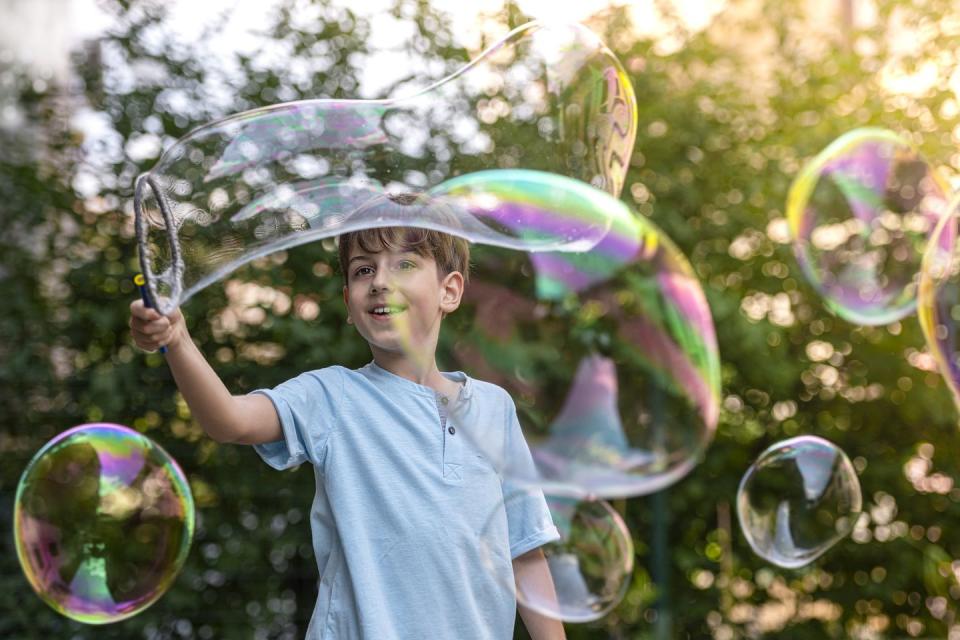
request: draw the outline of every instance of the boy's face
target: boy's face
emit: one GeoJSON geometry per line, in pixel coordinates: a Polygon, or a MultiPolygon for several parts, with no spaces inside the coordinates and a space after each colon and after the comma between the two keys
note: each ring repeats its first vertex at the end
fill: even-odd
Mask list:
{"type": "Polygon", "coordinates": [[[348,322],[356,325],[358,331],[374,351],[398,353],[415,350],[418,355],[432,357],[435,351],[443,314],[453,312],[459,305],[463,291],[463,275],[454,271],[440,279],[436,262],[432,257],[420,255],[413,251],[384,249],[372,253],[354,245],[350,251],[343,293],[348,312],[348,322]]]}

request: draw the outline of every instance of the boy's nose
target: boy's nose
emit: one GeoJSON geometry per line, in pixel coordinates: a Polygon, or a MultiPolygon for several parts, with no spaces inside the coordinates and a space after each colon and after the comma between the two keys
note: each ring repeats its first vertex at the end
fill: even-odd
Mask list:
{"type": "Polygon", "coordinates": [[[375,295],[382,292],[390,290],[390,285],[387,277],[378,273],[371,282],[371,287],[370,291],[372,295],[375,295]]]}

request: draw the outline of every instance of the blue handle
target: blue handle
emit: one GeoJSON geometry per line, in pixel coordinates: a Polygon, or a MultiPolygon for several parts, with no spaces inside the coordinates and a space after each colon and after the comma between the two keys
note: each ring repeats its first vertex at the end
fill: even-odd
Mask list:
{"type": "MultiPolygon", "coordinates": [[[[146,308],[153,308],[148,295],[144,276],[141,274],[137,274],[134,278],[134,282],[138,288],[142,300],[146,308]]],[[[161,346],[159,350],[161,354],[166,354],[167,350],[166,346],[161,346]]]]}

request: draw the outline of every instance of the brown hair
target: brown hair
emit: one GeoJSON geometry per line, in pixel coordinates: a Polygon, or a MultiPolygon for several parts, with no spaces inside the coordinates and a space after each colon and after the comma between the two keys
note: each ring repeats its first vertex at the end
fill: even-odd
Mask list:
{"type": "Polygon", "coordinates": [[[339,263],[345,284],[349,283],[347,269],[351,251],[355,246],[366,252],[378,252],[385,249],[389,250],[412,251],[421,256],[433,258],[437,264],[439,276],[443,277],[454,271],[459,271],[463,276],[466,283],[469,279],[469,244],[465,239],[438,231],[422,228],[394,227],[370,228],[344,234],[338,238],[339,263]]]}

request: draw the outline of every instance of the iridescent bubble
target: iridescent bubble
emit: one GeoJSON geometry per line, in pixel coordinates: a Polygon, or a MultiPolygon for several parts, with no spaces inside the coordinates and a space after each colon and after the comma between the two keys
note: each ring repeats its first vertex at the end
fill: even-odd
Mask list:
{"type": "Polygon", "coordinates": [[[915,307],[920,264],[925,244],[945,209],[950,193],[950,188],[910,144],[894,133],[883,129],[866,128],[852,131],[838,138],[804,167],[792,185],[787,202],[787,215],[794,240],[797,259],[807,279],[824,299],[828,307],[842,318],[861,325],[880,325],[898,320],[912,313],[915,307]]]}
{"type": "Polygon", "coordinates": [[[87,624],[111,623],[133,616],[159,599],[175,579],[188,554],[194,527],[194,504],[187,480],[174,460],[150,439],[128,428],[113,424],[89,424],[75,427],[58,435],[41,448],[24,471],[17,488],[14,527],[17,553],[26,578],[41,599],[62,615],[87,624]]]}
{"type": "MultiPolygon", "coordinates": [[[[606,501],[551,494],[547,492],[545,496],[554,523],[560,534],[560,539],[540,547],[546,559],[549,575],[540,574],[517,576],[514,584],[503,586],[515,591],[518,603],[546,616],[568,622],[582,623],[601,619],[621,601],[632,578],[634,551],[630,532],[620,515],[606,501]]],[[[489,519],[480,535],[481,557],[493,567],[500,566],[504,551],[497,543],[485,544],[489,540],[500,540],[499,530],[505,525],[503,509],[498,509],[489,519]]],[[[537,494],[539,490],[529,489],[509,493],[504,500],[507,511],[513,502],[520,503],[537,494]]],[[[505,572],[497,571],[497,575],[505,576],[505,572]]]]}
{"type": "Polygon", "coordinates": [[[850,533],[862,507],[861,489],[855,470],[845,453],[829,441],[813,436],[799,436],[773,445],[764,451],[748,470],[742,479],[737,493],[737,509],[741,528],[749,544],[756,554],[775,565],[787,568],[801,567],[813,561],[850,533]]]}
{"type": "Polygon", "coordinates": [[[948,205],[948,212],[936,227],[923,258],[918,299],[918,316],[930,352],[934,357],[959,410],[960,408],[960,345],[958,341],[958,328],[960,324],[960,258],[956,241],[960,214],[960,195],[948,205]]]}
{"type": "Polygon", "coordinates": [[[581,25],[532,23],[519,27],[456,73],[412,95],[384,100],[303,100],[237,114],[195,130],[166,150],[156,165],[136,181],[135,212],[141,264],[152,300],[166,314],[201,289],[253,259],[289,247],[372,226],[418,226],[447,231],[476,242],[533,251],[587,248],[607,232],[605,219],[583,219],[555,234],[530,233],[521,207],[501,185],[513,178],[485,175],[471,182],[469,173],[497,168],[549,172],[572,177],[619,196],[633,147],[638,112],[632,87],[619,61],[593,33],[581,25]]]}
{"type": "MultiPolygon", "coordinates": [[[[468,402],[457,406],[451,417],[507,478],[524,484],[606,498],[648,494],[678,481],[695,466],[713,437],[719,413],[719,357],[712,319],[701,286],[684,256],[667,237],[648,220],[635,215],[618,199],[596,190],[592,204],[612,219],[611,230],[590,252],[565,251],[525,253],[475,247],[471,277],[461,308],[446,318],[436,358],[442,368],[457,369],[505,388],[517,405],[518,419],[536,465],[508,458],[488,416],[475,414],[468,402]]],[[[553,191],[561,190],[568,179],[556,178],[553,191]]]]}

